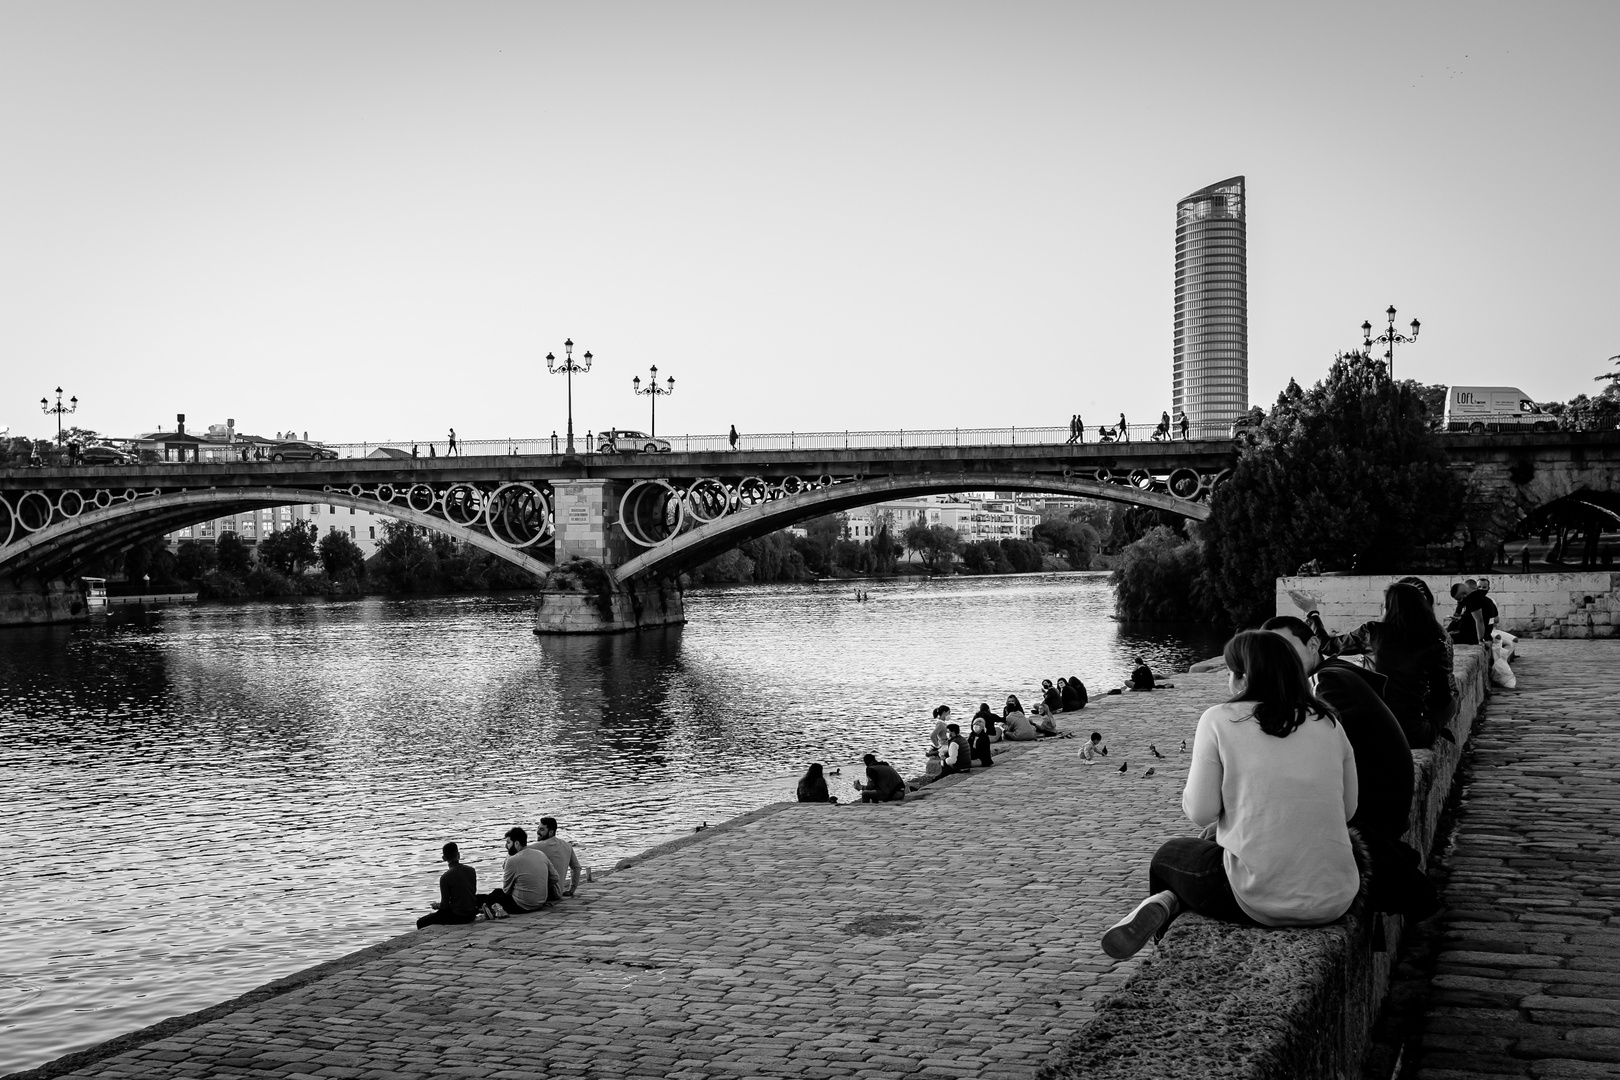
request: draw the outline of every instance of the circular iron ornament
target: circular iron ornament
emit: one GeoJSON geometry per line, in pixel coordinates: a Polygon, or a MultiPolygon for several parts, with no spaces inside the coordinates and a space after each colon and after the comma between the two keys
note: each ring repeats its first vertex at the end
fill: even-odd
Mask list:
{"type": "Polygon", "coordinates": [[[687,512],[699,525],[713,522],[732,510],[735,504],[734,495],[723,483],[713,478],[703,478],[694,482],[684,495],[687,512]]]}
{"type": "Polygon", "coordinates": [[[736,492],[737,501],[739,505],[753,506],[769,501],[770,497],[770,487],[763,478],[756,476],[744,477],[738,484],[736,492]]]}
{"type": "Polygon", "coordinates": [[[438,503],[438,497],[429,485],[417,483],[411,486],[406,496],[406,507],[421,513],[430,513],[438,503]]]}
{"type": "Polygon", "coordinates": [[[534,485],[524,482],[514,482],[501,485],[490,495],[486,511],[486,524],[490,535],[510,547],[525,548],[538,543],[553,532],[554,527],[544,495],[534,485]]]}
{"type": "Polygon", "coordinates": [[[1192,500],[1203,491],[1202,482],[1196,471],[1190,468],[1180,467],[1171,472],[1167,479],[1166,485],[1169,492],[1178,499],[1192,500]]]}
{"type": "Polygon", "coordinates": [[[79,491],[72,489],[62,491],[57,499],[56,510],[62,517],[70,519],[75,518],[85,509],[87,503],[84,497],[79,491]],[[72,509],[68,507],[70,498],[72,502],[72,509]]]}
{"type": "Polygon", "coordinates": [[[94,505],[99,509],[104,509],[112,504],[114,497],[110,491],[106,489],[98,489],[93,497],[94,505]]]}
{"type": "Polygon", "coordinates": [[[17,498],[13,512],[18,526],[28,533],[36,532],[48,526],[51,522],[54,510],[48,497],[39,491],[27,491],[17,498]]]}
{"type": "Polygon", "coordinates": [[[685,517],[685,504],[671,484],[661,480],[640,480],[627,490],[620,503],[619,524],[627,538],[643,547],[653,547],[671,539],[679,533],[685,517]]]}
{"type": "Polygon", "coordinates": [[[1065,479],[1071,479],[1073,475],[1072,469],[1066,467],[1062,470],[1062,474],[1065,479]]]}
{"type": "Polygon", "coordinates": [[[817,479],[816,483],[819,488],[827,488],[833,486],[835,481],[831,474],[822,474],[817,479]]]}
{"type": "Polygon", "coordinates": [[[1114,475],[1111,470],[1105,467],[1100,467],[1094,472],[1094,477],[1097,482],[1106,484],[1112,482],[1114,475]]]}
{"type": "Polygon", "coordinates": [[[444,495],[443,502],[443,511],[445,518],[455,524],[468,527],[476,524],[483,519],[487,505],[487,495],[471,484],[463,481],[450,485],[444,495]]]}
{"type": "Polygon", "coordinates": [[[790,475],[784,478],[775,488],[785,496],[800,494],[806,487],[797,475],[790,475]]]}
{"type": "Polygon", "coordinates": [[[349,487],[348,492],[352,497],[360,498],[363,494],[363,490],[360,485],[354,484],[349,487]]]}
{"type": "Polygon", "coordinates": [[[1129,484],[1142,490],[1148,490],[1152,485],[1152,477],[1145,469],[1137,468],[1130,473],[1128,479],[1129,484]]]}
{"type": "Polygon", "coordinates": [[[126,502],[132,502],[137,498],[137,494],[136,490],[132,488],[128,488],[123,492],[122,499],[126,502]]]}
{"type": "Polygon", "coordinates": [[[393,486],[388,484],[380,484],[376,491],[376,498],[380,501],[386,503],[392,502],[395,497],[395,490],[393,486]]]}
{"type": "Polygon", "coordinates": [[[0,494],[0,549],[10,544],[13,538],[16,528],[15,516],[10,503],[4,496],[0,494]]]}

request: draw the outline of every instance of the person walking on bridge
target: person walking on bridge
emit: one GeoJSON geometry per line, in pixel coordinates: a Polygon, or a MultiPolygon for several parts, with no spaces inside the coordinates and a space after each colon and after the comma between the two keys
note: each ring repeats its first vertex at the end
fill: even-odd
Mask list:
{"type": "Polygon", "coordinates": [[[1078,436],[1078,423],[1079,417],[1077,413],[1071,416],[1069,427],[1070,434],[1066,444],[1076,444],[1078,436]]]}
{"type": "Polygon", "coordinates": [[[740,437],[734,424],[730,426],[729,439],[731,451],[737,451],[740,437]]]}
{"type": "Polygon", "coordinates": [[[1180,411],[1178,423],[1183,441],[1188,441],[1189,437],[1189,421],[1184,409],[1180,411]]]}
{"type": "Polygon", "coordinates": [[[1118,441],[1129,442],[1129,430],[1125,414],[1122,412],[1119,417],[1118,428],[1118,441]]]}
{"type": "Polygon", "coordinates": [[[457,438],[453,426],[449,431],[447,452],[447,456],[454,456],[458,454],[457,438]]]}

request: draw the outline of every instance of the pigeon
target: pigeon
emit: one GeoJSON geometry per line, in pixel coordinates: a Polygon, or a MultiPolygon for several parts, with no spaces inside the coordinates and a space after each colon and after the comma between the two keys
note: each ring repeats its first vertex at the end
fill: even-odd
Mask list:
{"type": "Polygon", "coordinates": [[[1162,759],[1166,756],[1156,750],[1156,745],[1150,744],[1150,751],[1154,758],[1162,759]]]}
{"type": "Polygon", "coordinates": [[[1184,753],[1187,749],[1187,744],[1185,738],[1181,743],[1181,749],[1184,753]]]}
{"type": "Polygon", "coordinates": [[[1122,773],[1126,772],[1128,768],[1128,761],[1123,762],[1118,771],[1122,773]]]}
{"type": "Polygon", "coordinates": [[[1146,777],[1150,777],[1154,775],[1157,769],[1151,767],[1143,774],[1145,778],[1146,777]]]}
{"type": "Polygon", "coordinates": [[[694,829],[694,832],[699,832],[707,830],[711,826],[705,821],[694,829]]]}

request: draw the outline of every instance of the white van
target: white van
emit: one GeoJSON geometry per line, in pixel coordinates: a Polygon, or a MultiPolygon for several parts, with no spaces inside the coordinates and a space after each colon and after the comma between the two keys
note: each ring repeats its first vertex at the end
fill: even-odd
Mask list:
{"type": "Polygon", "coordinates": [[[1451,432],[1483,433],[1489,431],[1549,431],[1557,427],[1556,418],[1543,412],[1525,392],[1515,387],[1485,386],[1449,386],[1443,421],[1443,430],[1451,432]]]}

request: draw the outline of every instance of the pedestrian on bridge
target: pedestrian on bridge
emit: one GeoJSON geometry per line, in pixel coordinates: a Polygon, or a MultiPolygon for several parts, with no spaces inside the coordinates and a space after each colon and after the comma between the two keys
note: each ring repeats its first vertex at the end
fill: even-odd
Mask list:
{"type": "Polygon", "coordinates": [[[436,452],[434,444],[430,443],[429,448],[429,458],[436,458],[436,452]]]}
{"type": "Polygon", "coordinates": [[[1180,411],[1179,420],[1179,427],[1183,441],[1189,440],[1189,421],[1184,409],[1180,411]]]}
{"type": "Polygon", "coordinates": [[[1084,436],[1085,426],[1081,414],[1076,413],[1075,417],[1076,439],[1073,441],[1084,444],[1084,436]]]}
{"type": "Polygon", "coordinates": [[[411,457],[414,459],[419,457],[419,445],[414,443],[413,444],[411,452],[411,457]]]}
{"type": "Polygon", "coordinates": [[[734,424],[730,426],[729,439],[731,451],[737,451],[740,437],[734,424]]]}
{"type": "Polygon", "coordinates": [[[1077,443],[1079,436],[1079,414],[1073,414],[1069,426],[1070,435],[1066,444],[1073,444],[1077,443]]]}
{"type": "Polygon", "coordinates": [[[447,453],[447,457],[456,455],[458,451],[456,435],[452,426],[449,430],[447,453]]]}
{"type": "Polygon", "coordinates": [[[1118,440],[1124,442],[1129,442],[1129,431],[1125,415],[1122,411],[1120,415],[1118,425],[1118,440]]]}

